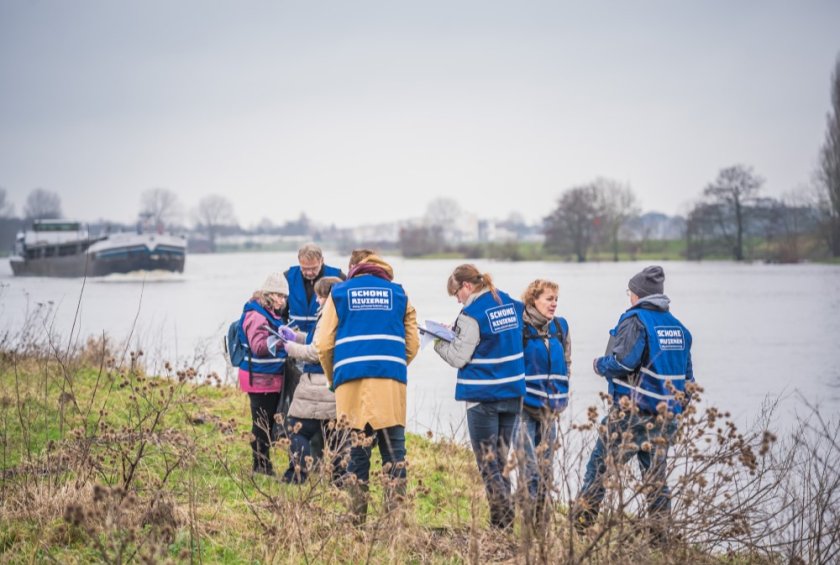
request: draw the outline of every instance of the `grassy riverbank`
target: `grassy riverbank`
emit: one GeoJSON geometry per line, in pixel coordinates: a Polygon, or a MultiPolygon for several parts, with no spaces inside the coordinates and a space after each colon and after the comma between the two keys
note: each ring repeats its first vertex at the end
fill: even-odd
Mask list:
{"type": "MultiPolygon", "coordinates": [[[[52,344],[9,347],[7,335],[0,350],[0,467],[0,562],[120,563],[143,562],[267,563],[354,562],[392,563],[529,562],[776,562],[786,553],[763,527],[770,523],[757,512],[791,477],[773,474],[782,468],[770,465],[772,442],[760,432],[741,435],[715,410],[686,420],[671,463],[681,476],[669,478],[674,490],[673,536],[666,545],[651,543],[648,523],[636,515],[644,488],[629,465],[611,480],[617,495],[609,497],[598,523],[585,537],[573,533],[563,502],[556,504],[544,525],[532,530],[520,519],[512,532],[501,533],[488,527],[485,495],[470,449],[446,439],[412,435],[408,437],[409,483],[407,502],[397,512],[387,513],[382,504],[383,480],[373,479],[370,516],[364,528],[354,527],[349,519],[347,493],[332,486],[325,474],[315,473],[304,486],[284,485],[275,478],[250,474],[248,401],[245,395],[194,369],[165,366],[160,377],[145,375],[142,351],[121,354],[100,341],[66,354],[52,344]],[[728,502],[734,492],[747,500],[735,508],[728,502]],[[701,455],[694,443],[713,446],[701,455]]],[[[576,444],[575,433],[589,445],[598,413],[592,412],[588,423],[564,427],[563,446],[576,444]]],[[[581,473],[581,458],[565,452],[556,462],[563,478],[581,473]]],[[[570,500],[571,484],[560,481],[555,494],[559,500],[570,500]]],[[[829,494],[820,512],[837,511],[837,495],[829,494]]],[[[282,442],[272,454],[280,471],[286,462],[282,442]]],[[[837,461],[836,448],[826,460],[837,461]]]]}
{"type": "MultiPolygon", "coordinates": [[[[95,345],[76,358],[59,362],[47,355],[4,354],[1,376],[0,420],[3,424],[0,550],[14,561],[117,562],[136,560],[142,556],[211,562],[339,561],[393,561],[398,556],[447,561],[467,554],[466,542],[482,492],[471,453],[459,445],[410,434],[409,439],[412,512],[401,518],[408,526],[394,529],[396,517],[383,515],[380,484],[374,484],[369,529],[358,531],[350,525],[345,512],[345,495],[318,475],[305,486],[289,486],[267,476],[251,476],[249,442],[250,420],[247,397],[233,388],[199,383],[193,370],[169,370],[165,378],[147,377],[139,367],[143,355],[135,354],[124,368],[98,356],[95,345]]],[[[273,451],[280,470],[287,460],[281,448],[273,451]]]]}

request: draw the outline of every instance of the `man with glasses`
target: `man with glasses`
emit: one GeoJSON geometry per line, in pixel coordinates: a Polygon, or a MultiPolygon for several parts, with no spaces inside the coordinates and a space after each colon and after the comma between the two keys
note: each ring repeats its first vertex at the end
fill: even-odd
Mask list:
{"type": "Polygon", "coordinates": [[[334,276],[345,280],[346,276],[339,268],[325,265],[321,248],[313,243],[307,243],[300,248],[298,254],[299,265],[289,268],[284,274],[289,284],[290,291],[287,306],[283,313],[285,318],[301,332],[308,333],[315,325],[317,318],[318,304],[315,296],[314,287],[315,283],[324,276],[334,276]]]}

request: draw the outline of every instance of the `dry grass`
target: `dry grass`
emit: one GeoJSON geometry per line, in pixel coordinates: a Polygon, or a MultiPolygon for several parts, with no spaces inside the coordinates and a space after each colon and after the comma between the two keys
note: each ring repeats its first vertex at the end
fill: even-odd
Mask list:
{"type": "MultiPolygon", "coordinates": [[[[764,419],[742,434],[727,415],[697,403],[678,419],[679,430],[667,471],[674,497],[667,544],[653,545],[643,496],[653,485],[631,465],[609,467],[608,494],[596,523],[585,535],[577,535],[567,515],[602,416],[594,406],[584,422],[561,421],[551,482],[552,496],[544,523],[522,519],[521,506],[527,499],[519,488],[519,519],[513,531],[499,532],[489,528],[484,492],[471,451],[447,438],[408,436],[409,485],[406,502],[389,513],[382,501],[389,479],[375,468],[368,523],[357,528],[348,514],[348,492],[332,485],[329,468],[313,468],[309,482],[296,487],[250,473],[249,416],[246,397],[199,370],[162,364],[160,378],[146,376],[144,355],[98,338],[77,347],[60,347],[26,328],[0,342],[0,562],[122,563],[141,562],[305,563],[502,562],[542,563],[835,562],[840,558],[840,454],[837,419],[827,420],[814,407],[791,434],[772,433],[773,405],[765,406],[764,419]]],[[[515,451],[506,471],[516,475],[523,458],[515,451]]],[[[280,444],[273,453],[278,471],[287,460],[280,444]]]]}

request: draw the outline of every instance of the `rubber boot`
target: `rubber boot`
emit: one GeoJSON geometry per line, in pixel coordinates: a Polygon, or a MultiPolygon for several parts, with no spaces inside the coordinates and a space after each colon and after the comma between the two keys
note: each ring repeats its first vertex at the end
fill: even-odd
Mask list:
{"type": "Polygon", "coordinates": [[[252,452],[252,472],[269,476],[273,476],[275,475],[268,450],[268,446],[259,442],[251,442],[252,452]]]}
{"type": "Polygon", "coordinates": [[[366,520],[366,516],[368,507],[368,491],[369,487],[366,485],[353,485],[348,488],[350,496],[350,514],[353,525],[358,527],[363,526],[366,520]]]}
{"type": "Polygon", "coordinates": [[[599,512],[597,507],[594,508],[583,499],[578,499],[573,504],[570,519],[576,532],[580,535],[584,535],[589,528],[595,523],[599,512]]]}
{"type": "Polygon", "coordinates": [[[512,502],[503,496],[499,496],[489,500],[490,512],[490,520],[491,526],[500,530],[506,530],[512,528],[515,516],[515,511],[512,502]]]}
{"type": "Polygon", "coordinates": [[[386,486],[384,493],[384,508],[387,515],[398,516],[403,509],[406,499],[407,481],[404,477],[400,479],[391,479],[390,484],[386,486]]]}

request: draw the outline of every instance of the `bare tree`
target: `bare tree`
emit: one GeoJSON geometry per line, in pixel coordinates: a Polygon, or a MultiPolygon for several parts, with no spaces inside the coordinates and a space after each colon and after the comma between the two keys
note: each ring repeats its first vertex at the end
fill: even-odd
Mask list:
{"type": "Polygon", "coordinates": [[[430,202],[427,206],[423,221],[425,227],[432,231],[430,236],[432,240],[439,241],[442,246],[451,245],[455,243],[459,240],[460,228],[463,212],[461,207],[455,200],[448,198],[436,198],[430,202]]]}
{"type": "Polygon", "coordinates": [[[432,253],[436,253],[442,251],[445,245],[442,233],[433,227],[425,226],[406,226],[399,229],[399,244],[401,252],[404,257],[418,257],[432,253]]]}
{"type": "Polygon", "coordinates": [[[61,204],[61,200],[57,193],[40,188],[37,188],[30,192],[27,197],[24,209],[24,216],[26,220],[45,219],[57,219],[62,217],[61,204]]]}
{"type": "Polygon", "coordinates": [[[775,251],[772,260],[786,263],[798,262],[802,259],[804,252],[804,245],[807,233],[813,230],[816,216],[818,212],[813,202],[810,192],[811,187],[803,186],[784,194],[780,200],[770,200],[767,234],[768,242],[775,243],[775,251]]]}
{"type": "Polygon", "coordinates": [[[827,116],[827,124],[825,141],[821,150],[817,178],[819,183],[827,195],[828,209],[828,240],[832,255],[840,258],[840,56],[838,56],[831,81],[831,93],[832,107],[827,116]]]}
{"type": "Polygon", "coordinates": [[[716,180],[704,189],[704,195],[709,198],[719,212],[718,218],[719,226],[724,236],[730,243],[733,256],[736,260],[740,261],[744,259],[744,236],[748,213],[748,206],[757,198],[764,179],[754,174],[752,168],[742,165],[735,165],[721,170],[716,180]]]}
{"type": "Polygon", "coordinates": [[[702,260],[711,252],[717,252],[716,242],[720,239],[719,228],[719,218],[721,214],[718,205],[701,201],[696,203],[690,210],[687,216],[685,236],[686,240],[686,258],[690,260],[702,260]]]}
{"type": "Polygon", "coordinates": [[[263,217],[256,225],[254,229],[257,233],[264,234],[269,234],[275,231],[277,227],[271,219],[267,217],[263,217]]]}
{"type": "Polygon", "coordinates": [[[8,218],[14,216],[14,206],[8,201],[7,196],[7,191],[4,187],[0,187],[0,218],[8,218]]]}
{"type": "Polygon", "coordinates": [[[169,226],[178,221],[181,215],[181,206],[178,197],[171,189],[156,187],[144,191],[141,195],[141,215],[146,216],[152,222],[154,226],[159,228],[169,226]]]}
{"type": "Polygon", "coordinates": [[[215,241],[221,227],[237,224],[233,209],[232,203],[225,197],[218,195],[208,195],[200,200],[195,213],[198,226],[206,232],[210,241],[211,248],[214,252],[216,248],[215,241]]]}
{"type": "Polygon", "coordinates": [[[591,246],[598,228],[600,211],[598,207],[596,191],[592,184],[588,184],[569,189],[562,194],[554,211],[545,218],[546,249],[551,252],[562,254],[573,253],[579,262],[585,262],[587,254],[591,246]]]}
{"type": "Polygon", "coordinates": [[[593,187],[597,196],[598,202],[597,206],[599,210],[601,219],[601,228],[608,239],[613,255],[613,260],[618,262],[619,244],[619,235],[623,227],[633,218],[638,216],[640,212],[636,197],[630,186],[611,179],[599,178],[593,182],[593,187]]]}
{"type": "Polygon", "coordinates": [[[455,223],[460,217],[462,213],[461,207],[455,200],[448,198],[436,198],[430,202],[427,206],[424,218],[424,224],[431,226],[443,226],[455,223]]]}

